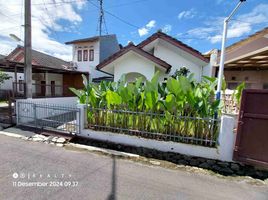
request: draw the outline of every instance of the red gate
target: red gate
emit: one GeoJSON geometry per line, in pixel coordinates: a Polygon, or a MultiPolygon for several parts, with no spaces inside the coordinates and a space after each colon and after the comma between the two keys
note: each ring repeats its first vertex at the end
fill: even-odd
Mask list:
{"type": "Polygon", "coordinates": [[[268,90],[259,90],[247,89],[243,91],[241,102],[238,125],[236,142],[234,152],[234,159],[243,163],[251,164],[264,167],[268,167],[268,90]]]}

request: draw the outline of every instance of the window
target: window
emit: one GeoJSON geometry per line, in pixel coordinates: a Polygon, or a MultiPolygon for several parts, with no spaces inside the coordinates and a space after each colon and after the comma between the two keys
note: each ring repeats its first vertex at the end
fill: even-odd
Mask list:
{"type": "Polygon", "coordinates": [[[94,50],[92,48],[89,52],[89,59],[90,61],[94,61],[94,50]]]}
{"type": "Polygon", "coordinates": [[[77,61],[80,62],[82,61],[82,50],[78,50],[77,53],[77,61]]]}
{"type": "Polygon", "coordinates": [[[236,80],[236,77],[232,76],[234,77],[231,77],[231,80],[234,81],[236,80]]]}
{"type": "Polygon", "coordinates": [[[83,61],[88,61],[88,50],[83,50],[83,61]]]}

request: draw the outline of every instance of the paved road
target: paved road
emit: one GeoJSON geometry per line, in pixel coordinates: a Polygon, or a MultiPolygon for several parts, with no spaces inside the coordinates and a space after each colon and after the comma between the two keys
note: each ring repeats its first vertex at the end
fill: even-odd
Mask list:
{"type": "Polygon", "coordinates": [[[130,161],[117,159],[83,151],[69,150],[59,147],[38,143],[31,142],[0,135],[0,199],[6,200],[10,199],[14,200],[23,199],[31,200],[52,199],[62,199],[66,200],[71,199],[85,200],[112,199],[174,199],[244,199],[242,200],[252,199],[256,200],[261,199],[268,200],[268,186],[255,186],[245,183],[218,178],[213,176],[196,173],[192,173],[179,170],[171,170],[159,167],[148,166],[130,161]],[[44,185],[48,183],[48,186],[36,186],[37,182],[44,185]],[[27,186],[22,186],[23,183],[32,184],[27,186]],[[17,186],[12,186],[14,181],[17,186]]]}

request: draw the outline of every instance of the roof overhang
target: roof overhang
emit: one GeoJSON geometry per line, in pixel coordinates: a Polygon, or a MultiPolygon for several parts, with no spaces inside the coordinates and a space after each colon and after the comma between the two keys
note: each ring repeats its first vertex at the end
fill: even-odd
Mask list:
{"type": "MultiPolygon", "coordinates": [[[[251,70],[256,69],[268,69],[268,29],[264,29],[264,30],[253,35],[248,38],[237,43],[231,46],[226,49],[225,60],[225,69],[251,70]]],[[[220,64],[215,65],[218,67],[219,65],[220,64]]],[[[219,62],[219,57],[218,59],[218,64],[219,62]]]]}
{"type": "MultiPolygon", "coordinates": [[[[71,70],[57,69],[44,66],[36,65],[32,65],[32,72],[35,73],[42,73],[46,72],[51,73],[58,73],[62,74],[66,73],[71,74],[83,74],[87,75],[90,73],[86,72],[78,71],[74,70],[71,70]]],[[[24,63],[11,61],[4,59],[0,59],[0,69],[6,72],[14,72],[16,71],[22,73],[24,72],[24,63]]]]}
{"type": "Polygon", "coordinates": [[[103,61],[103,62],[96,66],[97,70],[106,71],[104,72],[112,73],[113,69],[111,69],[112,67],[118,60],[123,59],[130,54],[133,53],[149,61],[154,63],[155,65],[168,73],[170,71],[171,67],[171,65],[170,65],[164,61],[158,58],[139,48],[132,44],[129,44],[128,46],[122,49],[118,52],[114,54],[108,58],[103,61]]]}

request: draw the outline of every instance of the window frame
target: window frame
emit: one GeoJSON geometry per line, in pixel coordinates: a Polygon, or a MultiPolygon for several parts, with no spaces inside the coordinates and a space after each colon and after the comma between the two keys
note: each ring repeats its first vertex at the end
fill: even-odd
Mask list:
{"type": "Polygon", "coordinates": [[[82,61],[82,56],[83,58],[82,54],[82,50],[80,49],[78,50],[77,51],[77,61],[80,62],[82,61]]]}
{"type": "Polygon", "coordinates": [[[90,49],[89,52],[89,61],[94,61],[94,49],[90,49]]]}
{"type": "Polygon", "coordinates": [[[83,52],[83,61],[88,61],[88,57],[89,57],[88,53],[88,49],[84,49],[83,52]]]}

